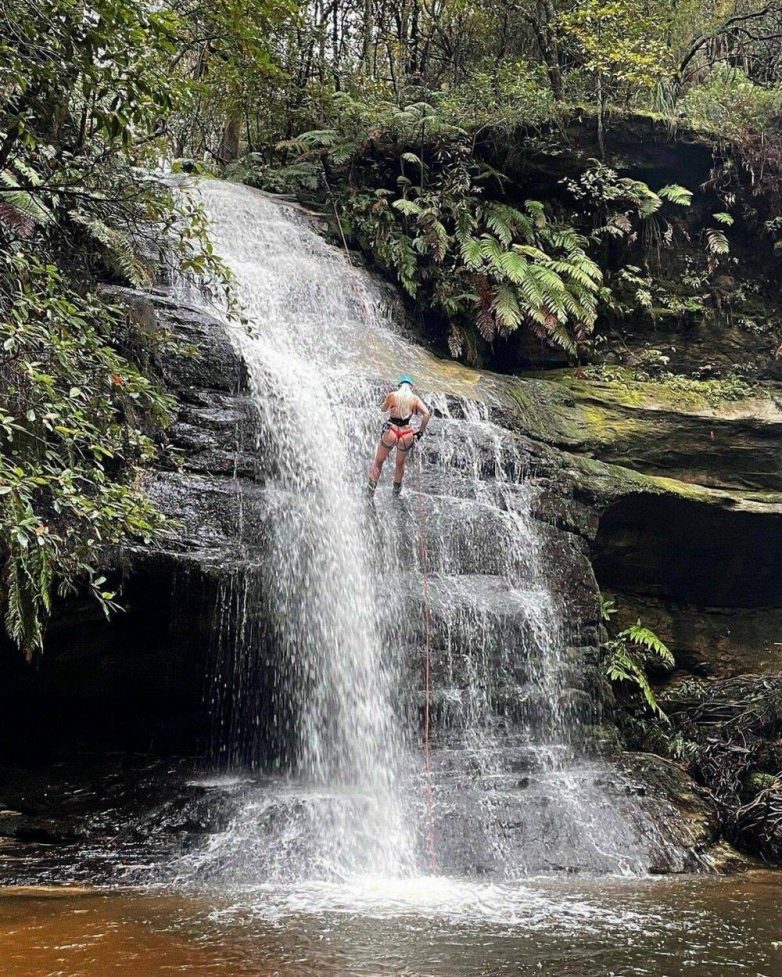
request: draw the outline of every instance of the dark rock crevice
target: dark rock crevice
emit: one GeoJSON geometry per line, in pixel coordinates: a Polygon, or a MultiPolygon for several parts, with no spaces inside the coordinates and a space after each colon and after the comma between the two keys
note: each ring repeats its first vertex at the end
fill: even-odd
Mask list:
{"type": "Polygon", "coordinates": [[[598,579],[609,588],[683,603],[726,608],[758,608],[782,606],[782,576],[779,572],[779,562],[782,551],[782,515],[736,511],[670,495],[633,494],[609,506],[602,515],[594,545],[595,554],[594,565],[598,579]]]}

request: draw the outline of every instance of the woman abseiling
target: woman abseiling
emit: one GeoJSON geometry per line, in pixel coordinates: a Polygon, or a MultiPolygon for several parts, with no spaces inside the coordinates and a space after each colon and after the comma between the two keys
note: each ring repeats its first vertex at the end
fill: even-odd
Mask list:
{"type": "Polygon", "coordinates": [[[413,378],[406,374],[401,376],[397,382],[397,389],[387,395],[381,407],[381,411],[390,413],[389,418],[383,423],[379,445],[370,471],[368,488],[370,495],[374,494],[383,466],[391,451],[396,449],[393,489],[393,494],[398,496],[401,490],[407,456],[415,441],[421,438],[429,422],[431,415],[424,403],[413,392],[413,378]],[[416,431],[411,427],[410,422],[413,415],[420,416],[420,426],[416,431]]]}

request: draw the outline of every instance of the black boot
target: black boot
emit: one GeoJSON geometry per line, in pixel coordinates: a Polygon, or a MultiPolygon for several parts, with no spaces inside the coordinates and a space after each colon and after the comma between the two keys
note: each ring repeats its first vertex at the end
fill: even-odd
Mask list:
{"type": "Polygon", "coordinates": [[[393,496],[396,497],[400,496],[402,488],[402,482],[393,482],[393,496]]]}

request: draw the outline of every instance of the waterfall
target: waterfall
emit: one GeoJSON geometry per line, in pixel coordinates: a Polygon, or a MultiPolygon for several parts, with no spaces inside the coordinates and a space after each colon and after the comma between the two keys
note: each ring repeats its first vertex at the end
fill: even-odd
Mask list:
{"type": "Polygon", "coordinates": [[[215,247],[231,268],[247,321],[226,321],[247,368],[259,416],[256,484],[239,488],[245,513],[240,570],[226,574],[213,696],[218,752],[224,761],[257,769],[261,775],[228,828],[198,854],[198,870],[238,881],[342,880],[354,877],[412,878],[427,872],[506,879],[563,868],[602,872],[642,871],[653,839],[640,808],[607,793],[604,783],[618,775],[581,754],[599,706],[594,664],[588,667],[569,651],[566,607],[550,584],[552,571],[531,507],[534,490],[518,439],[492,421],[492,400],[476,373],[437,359],[406,338],[381,287],[321,237],[303,215],[245,187],[208,180],[199,189],[214,228],[215,247]],[[430,431],[410,459],[402,497],[392,500],[388,467],[373,503],[365,494],[367,470],[377,441],[384,383],[402,372],[414,373],[417,389],[435,412],[430,431]],[[426,617],[432,686],[432,769],[425,772],[420,744],[426,617]],[[427,858],[427,836],[434,840],[436,866],[427,858]]]}

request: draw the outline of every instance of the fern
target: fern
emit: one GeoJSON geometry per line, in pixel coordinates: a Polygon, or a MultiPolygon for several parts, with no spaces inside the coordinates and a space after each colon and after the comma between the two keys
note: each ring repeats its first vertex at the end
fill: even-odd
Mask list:
{"type": "Polygon", "coordinates": [[[685,207],[691,206],[693,193],[685,188],[677,184],[672,184],[664,187],[657,191],[658,196],[674,204],[685,207]]]}
{"type": "Polygon", "coordinates": [[[650,652],[666,665],[674,666],[675,662],[674,656],[658,636],[650,628],[644,627],[639,619],[635,625],[630,626],[622,633],[635,645],[645,649],[650,652]]]}
{"type": "Polygon", "coordinates": [[[734,218],[729,214],[725,212],[717,212],[712,215],[715,220],[722,224],[726,226],[732,226],[734,223],[734,218]]]}
{"type": "Polygon", "coordinates": [[[495,203],[486,203],[480,209],[480,215],[487,225],[496,235],[505,247],[509,246],[518,235],[527,240],[533,236],[533,228],[527,215],[515,208],[508,205],[495,203]]]}
{"type": "Polygon", "coordinates": [[[658,211],[662,205],[661,199],[651,191],[640,200],[638,209],[641,217],[646,218],[650,217],[658,211]]]}
{"type": "Polygon", "coordinates": [[[320,165],[305,160],[279,168],[274,173],[271,189],[275,190],[279,189],[300,188],[311,190],[316,190],[320,184],[322,170],[320,165]]]}
{"type": "Polygon", "coordinates": [[[649,663],[654,662],[667,668],[672,668],[675,664],[674,656],[661,639],[650,629],[646,627],[638,620],[635,624],[619,632],[616,637],[608,641],[605,646],[610,656],[607,668],[607,674],[611,680],[629,682],[640,690],[648,707],[662,718],[667,718],[658,703],[645,669],[649,663]]]}
{"type": "Polygon", "coordinates": [[[135,287],[146,287],[154,282],[154,269],[137,252],[133,242],[127,234],[109,226],[99,219],[86,216],[77,211],[70,211],[70,217],[87,231],[90,236],[101,246],[110,264],[135,287]]]}
{"type": "Polygon", "coordinates": [[[472,237],[467,237],[461,243],[460,250],[461,256],[464,261],[467,268],[471,270],[476,270],[481,267],[484,259],[482,244],[479,239],[472,237]]]}
{"type": "Polygon", "coordinates": [[[607,674],[612,681],[627,681],[638,687],[642,694],[649,708],[660,716],[665,718],[665,714],[660,707],[643,666],[635,656],[626,647],[622,646],[614,650],[612,658],[607,670],[607,674]]]}
{"type": "Polygon", "coordinates": [[[529,263],[519,254],[518,251],[509,251],[504,253],[500,259],[500,267],[509,280],[515,284],[520,284],[527,281],[529,274],[529,263]]]}
{"type": "Polygon", "coordinates": [[[414,153],[410,152],[404,152],[400,157],[402,160],[416,165],[422,169],[425,169],[425,165],[418,155],[414,153]]]}
{"type": "Polygon", "coordinates": [[[414,201],[405,198],[401,198],[393,201],[392,206],[401,213],[407,216],[419,216],[422,212],[422,208],[414,201]]]}
{"type": "Polygon", "coordinates": [[[334,177],[344,179],[339,204],[347,233],[372,250],[377,263],[395,271],[403,288],[413,297],[425,286],[428,300],[457,321],[451,348],[474,353],[476,332],[490,343],[499,332],[507,333],[526,323],[547,341],[572,353],[593,330],[598,302],[605,297],[601,270],[585,253],[590,241],[571,227],[550,221],[542,202],[527,199],[522,207],[484,199],[476,182],[481,171],[470,155],[468,138],[439,117],[439,109],[423,101],[400,107],[389,103],[365,104],[344,93],[336,99],[338,119],[334,129],[314,130],[280,145],[300,156],[295,165],[310,164],[312,154],[333,161],[344,159],[340,150],[351,144],[362,150],[372,145],[372,175],[377,174],[376,154],[397,171],[388,175],[396,191],[374,187],[370,193],[355,193],[352,182],[363,177],[351,163],[334,177]],[[419,190],[404,169],[409,165],[425,172],[429,166],[438,175],[419,190]]]}
{"type": "Polygon", "coordinates": [[[358,148],[355,143],[346,141],[335,146],[329,151],[329,160],[336,166],[342,166],[354,156],[358,148]]]}
{"type": "Polygon", "coordinates": [[[548,262],[551,260],[549,256],[539,248],[528,244],[522,244],[514,246],[514,251],[520,254],[539,261],[548,262]]]}
{"type": "Polygon", "coordinates": [[[277,145],[276,149],[289,149],[296,153],[304,155],[316,151],[329,150],[339,141],[339,133],[333,129],[311,130],[300,134],[293,139],[280,141],[277,145]]]}
{"type": "Polygon", "coordinates": [[[491,234],[483,234],[480,239],[481,251],[484,258],[494,270],[501,271],[504,252],[499,242],[491,234]]]}
{"type": "MultiPolygon", "coordinates": [[[[0,220],[17,231],[23,237],[28,237],[37,226],[44,226],[52,222],[54,218],[51,212],[33,191],[20,187],[18,180],[10,170],[1,170],[0,175],[0,220]]],[[[27,167],[20,167],[28,183],[34,186],[40,184],[40,177],[27,167]]]]}
{"type": "Polygon", "coordinates": [[[544,205],[541,202],[533,200],[525,200],[525,208],[532,218],[535,228],[540,229],[546,226],[547,222],[544,205]]]}
{"type": "Polygon", "coordinates": [[[716,228],[708,228],[706,231],[706,241],[707,251],[712,255],[724,255],[729,253],[730,247],[728,240],[724,232],[716,228]]]}
{"type": "Polygon", "coordinates": [[[577,352],[577,345],[573,337],[563,323],[548,319],[545,324],[546,335],[550,342],[567,352],[573,355],[577,352]]]}
{"type": "Polygon", "coordinates": [[[476,227],[477,221],[470,209],[466,206],[460,206],[457,211],[455,223],[455,235],[456,239],[462,247],[467,240],[471,238],[473,230],[476,227]]]}
{"type": "Polygon", "coordinates": [[[515,329],[521,321],[522,315],[514,290],[506,285],[500,285],[497,290],[492,309],[499,324],[509,331],[515,329]]]}

